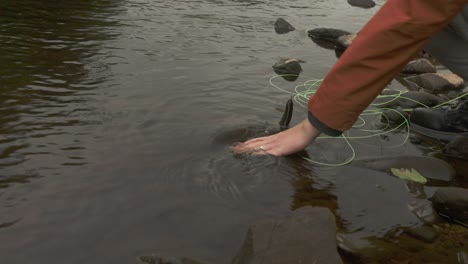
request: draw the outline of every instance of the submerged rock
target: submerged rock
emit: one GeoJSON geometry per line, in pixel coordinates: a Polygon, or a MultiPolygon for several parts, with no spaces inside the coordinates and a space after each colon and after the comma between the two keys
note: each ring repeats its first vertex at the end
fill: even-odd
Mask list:
{"type": "Polygon", "coordinates": [[[424,89],[433,92],[441,92],[451,90],[462,89],[465,85],[463,79],[457,75],[452,73],[427,73],[423,74],[404,78],[412,88],[420,89],[424,89]]]}
{"type": "Polygon", "coordinates": [[[282,76],[285,80],[289,81],[293,81],[297,80],[302,69],[301,64],[300,66],[299,60],[295,59],[285,59],[287,60],[283,60],[276,63],[272,66],[274,70],[277,74],[282,76]]]}
{"type": "Polygon", "coordinates": [[[279,34],[283,34],[288,33],[295,30],[295,28],[288,22],[284,19],[282,18],[278,18],[275,23],[275,32],[279,34]]]}
{"type": "Polygon", "coordinates": [[[415,156],[408,156],[402,155],[400,156],[396,156],[373,158],[356,160],[350,164],[357,166],[360,166],[376,170],[385,171],[390,171],[391,168],[406,169],[416,169],[421,175],[429,180],[437,181],[450,182],[455,176],[455,170],[451,165],[444,161],[433,157],[415,156]]]}
{"type": "Polygon", "coordinates": [[[150,264],[204,264],[204,263],[188,258],[170,258],[153,255],[149,256],[140,256],[139,259],[141,263],[150,264]]]}
{"type": "Polygon", "coordinates": [[[347,0],[348,3],[352,6],[364,8],[371,8],[375,6],[377,4],[372,0],[347,0]]]}
{"type": "Polygon", "coordinates": [[[434,65],[428,60],[423,58],[424,59],[420,59],[414,60],[408,63],[401,71],[401,73],[406,74],[417,74],[432,73],[436,73],[436,69],[434,65]]]}
{"type": "Polygon", "coordinates": [[[297,263],[310,263],[333,264],[342,263],[337,251],[337,247],[335,237],[336,233],[335,218],[331,212],[326,208],[308,206],[296,210],[290,217],[282,219],[274,219],[257,222],[250,227],[244,242],[240,250],[233,260],[231,264],[258,264],[263,263],[274,264],[297,263]]]}
{"type": "Polygon", "coordinates": [[[466,227],[468,227],[468,189],[461,188],[455,187],[440,187],[435,193],[431,199],[433,203],[434,208],[440,215],[466,227]]]}
{"type": "Polygon", "coordinates": [[[424,242],[431,243],[435,241],[439,235],[439,234],[432,229],[426,226],[418,226],[414,227],[406,228],[405,232],[411,236],[424,242]]]}

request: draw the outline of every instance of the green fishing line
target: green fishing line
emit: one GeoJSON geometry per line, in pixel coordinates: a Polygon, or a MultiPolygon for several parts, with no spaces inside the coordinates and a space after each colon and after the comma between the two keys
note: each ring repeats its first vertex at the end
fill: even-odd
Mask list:
{"type": "MultiPolygon", "coordinates": [[[[397,103],[401,100],[408,100],[422,107],[435,109],[445,105],[450,104],[468,95],[468,92],[433,107],[430,107],[423,103],[404,95],[409,91],[396,90],[385,88],[384,91],[391,90],[397,93],[391,94],[382,94],[378,96],[374,102],[370,104],[370,107],[375,107],[378,109],[367,109],[362,112],[358,119],[352,127],[351,131],[358,131],[368,133],[368,135],[352,136],[350,129],[338,137],[326,136],[319,136],[316,140],[334,139],[335,140],[343,139],[351,153],[350,157],[341,162],[334,163],[324,162],[305,157],[301,157],[311,163],[319,165],[336,167],[345,165],[353,161],[356,157],[356,151],[351,141],[361,144],[373,147],[380,147],[361,142],[360,140],[383,136],[389,133],[393,133],[404,129],[404,133],[401,142],[385,147],[393,148],[400,147],[406,144],[409,139],[410,133],[410,128],[409,119],[401,112],[409,112],[414,109],[403,109],[399,110],[383,107],[384,106],[393,103],[397,103]],[[368,126],[365,117],[375,115],[385,120],[386,126],[382,128],[371,129],[366,127],[368,126]],[[390,126],[390,119],[385,112],[392,111],[401,116],[401,123],[390,126]]],[[[300,106],[306,108],[309,98],[315,94],[319,87],[323,79],[307,79],[304,83],[294,86],[292,92],[282,88],[273,82],[276,78],[295,77],[299,75],[289,74],[283,75],[276,75],[270,78],[269,82],[271,86],[291,96],[296,103],[300,106]]]]}

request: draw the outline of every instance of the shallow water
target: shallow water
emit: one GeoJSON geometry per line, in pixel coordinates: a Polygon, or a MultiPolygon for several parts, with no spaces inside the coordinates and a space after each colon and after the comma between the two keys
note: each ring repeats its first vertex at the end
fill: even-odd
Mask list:
{"type": "MultiPolygon", "coordinates": [[[[350,183],[368,182],[367,191],[376,186],[371,171],[355,169],[343,173],[333,168],[314,165],[297,156],[285,158],[233,155],[228,148],[230,144],[247,139],[252,131],[274,130],[281,116],[282,107],[290,95],[271,86],[268,80],[274,75],[271,66],[282,58],[297,58],[305,61],[301,77],[293,83],[275,79],[277,85],[290,91],[297,85],[314,78],[322,78],[336,60],[334,53],[315,45],[307,36],[306,30],[318,27],[332,27],[357,32],[374,11],[350,7],[345,1],[234,1],[222,0],[178,1],[120,0],[66,1],[6,1],[0,2],[0,175],[0,257],[3,263],[27,263],[33,260],[45,263],[135,263],[138,256],[152,254],[191,257],[213,263],[228,263],[238,250],[248,226],[258,219],[279,216],[304,204],[317,204],[331,208],[350,231],[358,230],[358,236],[380,235],[396,225],[412,225],[415,219],[405,213],[406,200],[382,210],[381,205],[398,195],[412,197],[402,181],[380,173],[377,178],[394,191],[395,196],[376,190],[371,193],[354,189],[350,183]],[[274,33],[273,24],[278,17],[283,17],[296,27],[296,31],[282,35],[274,33]],[[401,222],[382,223],[386,213],[400,216],[401,222]],[[354,194],[377,197],[371,202],[354,194]]],[[[357,157],[404,153],[421,155],[430,151],[408,143],[392,148],[404,139],[404,130],[381,137],[353,141],[357,157]]],[[[340,163],[352,156],[349,147],[339,140],[324,140],[308,150],[309,157],[328,163],[340,163]]],[[[305,115],[305,110],[296,106],[292,122],[297,124],[305,115]]]]}

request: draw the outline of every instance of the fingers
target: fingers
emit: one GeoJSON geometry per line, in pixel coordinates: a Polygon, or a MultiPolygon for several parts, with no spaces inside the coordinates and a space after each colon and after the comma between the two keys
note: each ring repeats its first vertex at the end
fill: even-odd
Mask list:
{"type": "Polygon", "coordinates": [[[275,135],[270,136],[257,138],[252,139],[242,143],[233,144],[230,149],[234,152],[237,153],[248,153],[258,155],[271,154],[276,155],[273,153],[276,153],[274,149],[275,149],[275,135]]]}

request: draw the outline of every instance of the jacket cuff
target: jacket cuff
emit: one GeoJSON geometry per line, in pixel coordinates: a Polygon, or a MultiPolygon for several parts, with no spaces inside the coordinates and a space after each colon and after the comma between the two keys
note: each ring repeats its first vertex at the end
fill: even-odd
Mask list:
{"type": "Polygon", "coordinates": [[[316,128],[321,132],[327,135],[337,137],[335,136],[340,136],[342,133],[342,131],[336,130],[327,126],[320,121],[309,111],[308,114],[308,121],[316,128]]]}

